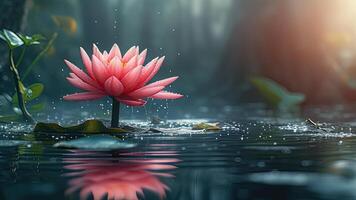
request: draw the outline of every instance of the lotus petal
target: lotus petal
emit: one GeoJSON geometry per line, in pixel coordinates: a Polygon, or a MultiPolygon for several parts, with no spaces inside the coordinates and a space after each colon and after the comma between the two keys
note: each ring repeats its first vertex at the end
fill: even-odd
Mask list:
{"type": "Polygon", "coordinates": [[[176,77],[172,77],[168,78],[158,81],[155,82],[147,85],[144,87],[150,87],[163,86],[165,87],[170,84],[174,82],[178,77],[179,76],[174,76],[176,77]]]}
{"type": "Polygon", "coordinates": [[[156,63],[157,63],[158,57],[154,59],[147,64],[145,65],[147,66],[143,67],[141,76],[140,77],[140,82],[139,80],[140,86],[143,86],[145,83],[145,81],[147,78],[151,73],[155,67],[156,63]]]}
{"type": "Polygon", "coordinates": [[[115,99],[119,101],[124,104],[131,106],[142,106],[146,104],[146,101],[145,101],[141,99],[137,99],[123,98],[116,97],[115,99]]]}
{"type": "Polygon", "coordinates": [[[155,87],[144,87],[134,91],[128,94],[128,96],[132,97],[133,98],[145,98],[153,95],[159,92],[164,89],[164,86],[159,86],[155,87]]]}
{"type": "Polygon", "coordinates": [[[106,68],[102,62],[94,55],[92,57],[93,68],[93,72],[96,80],[102,85],[104,84],[108,76],[108,73],[106,68]]]}
{"type": "Polygon", "coordinates": [[[92,68],[92,63],[89,56],[88,55],[85,50],[81,47],[80,48],[80,52],[82,60],[83,63],[86,68],[88,73],[91,77],[92,78],[94,78],[92,68]]]}
{"type": "Polygon", "coordinates": [[[146,49],[140,53],[138,57],[138,61],[137,65],[143,65],[146,57],[147,55],[147,49],[146,49]]]}
{"type": "Polygon", "coordinates": [[[110,74],[113,75],[119,79],[121,77],[123,69],[123,65],[118,56],[115,56],[110,62],[108,68],[110,74]]]}
{"type": "Polygon", "coordinates": [[[163,91],[161,92],[160,92],[156,94],[151,96],[150,98],[159,99],[177,99],[183,97],[183,95],[175,93],[163,91]]]}
{"type": "Polygon", "coordinates": [[[111,49],[109,53],[108,60],[110,60],[114,58],[116,56],[120,58],[121,59],[122,57],[121,52],[118,45],[115,43],[111,49]]]}
{"type": "Polygon", "coordinates": [[[142,70],[142,66],[138,66],[127,73],[121,80],[125,88],[125,91],[131,91],[138,83],[139,78],[142,70]]]}
{"type": "Polygon", "coordinates": [[[128,62],[131,58],[135,56],[136,51],[136,47],[134,46],[130,48],[125,54],[122,59],[123,62],[128,62]]]}
{"type": "Polygon", "coordinates": [[[105,96],[106,95],[94,92],[85,92],[81,93],[78,93],[67,95],[62,98],[65,100],[72,100],[76,101],[85,100],[92,100],[99,99],[105,96]]]}
{"type": "Polygon", "coordinates": [[[123,75],[125,75],[134,68],[138,66],[137,63],[138,63],[137,60],[138,56],[135,56],[133,57],[124,65],[123,70],[123,75]]]}
{"type": "Polygon", "coordinates": [[[118,96],[124,91],[124,87],[120,81],[114,76],[112,76],[106,80],[105,85],[105,91],[111,96],[118,96]]]}
{"type": "Polygon", "coordinates": [[[102,54],[98,48],[94,43],[93,45],[93,55],[95,55],[98,59],[102,60],[102,56],[103,58],[102,54]]]}
{"type": "Polygon", "coordinates": [[[147,83],[149,81],[156,75],[160,68],[165,58],[165,56],[164,56],[159,59],[158,60],[152,71],[148,76],[144,82],[145,83],[147,83]]]}
{"type": "Polygon", "coordinates": [[[98,84],[84,72],[75,65],[69,61],[68,60],[64,60],[66,64],[75,75],[77,76],[83,81],[89,84],[90,84],[95,87],[99,88],[98,84]]]}
{"type": "Polygon", "coordinates": [[[96,88],[84,82],[80,79],[74,74],[72,74],[72,77],[74,78],[68,77],[67,79],[73,86],[83,90],[99,92],[100,91],[96,88]]]}

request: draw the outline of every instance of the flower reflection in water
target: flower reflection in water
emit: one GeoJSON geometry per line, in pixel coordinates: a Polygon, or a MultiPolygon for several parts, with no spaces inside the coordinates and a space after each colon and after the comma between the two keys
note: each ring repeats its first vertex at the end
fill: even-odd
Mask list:
{"type": "MultiPolygon", "coordinates": [[[[160,177],[175,177],[171,174],[166,172],[159,172],[163,170],[171,170],[176,168],[173,164],[179,161],[178,159],[170,158],[165,158],[153,159],[138,157],[143,155],[156,156],[154,151],[149,152],[129,153],[129,157],[113,157],[112,154],[99,152],[93,152],[74,150],[76,151],[71,151],[70,158],[64,158],[65,168],[74,172],[65,173],[66,176],[73,177],[69,182],[69,189],[65,192],[68,194],[72,194],[78,190],[80,194],[80,199],[84,200],[89,198],[92,193],[94,200],[106,199],[123,200],[137,200],[141,197],[144,197],[144,189],[148,190],[158,195],[162,199],[164,198],[169,187],[162,182],[161,183],[160,177]]],[[[157,155],[174,155],[175,153],[171,151],[161,152],[163,151],[157,151],[157,155]]]]}

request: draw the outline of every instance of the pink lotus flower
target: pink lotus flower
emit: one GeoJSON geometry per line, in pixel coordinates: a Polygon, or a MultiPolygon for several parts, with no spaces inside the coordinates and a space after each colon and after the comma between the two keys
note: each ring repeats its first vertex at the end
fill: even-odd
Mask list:
{"type": "Polygon", "coordinates": [[[175,81],[179,77],[170,77],[153,83],[147,84],[156,74],[159,70],[163,62],[164,57],[154,59],[144,66],[147,50],[145,50],[139,53],[139,47],[132,47],[122,56],[119,47],[115,43],[108,54],[105,50],[102,54],[94,43],[93,48],[93,54],[91,60],[83,48],[80,49],[82,60],[87,72],[86,73],[70,62],[66,60],[64,60],[72,72],[67,80],[74,86],[87,92],[71,94],[63,97],[66,100],[90,100],[99,99],[105,96],[111,96],[117,101],[130,106],[142,106],[146,104],[145,98],[162,99],[174,99],[181,98],[182,95],[165,91],[164,92],[165,87],[175,81]]]}

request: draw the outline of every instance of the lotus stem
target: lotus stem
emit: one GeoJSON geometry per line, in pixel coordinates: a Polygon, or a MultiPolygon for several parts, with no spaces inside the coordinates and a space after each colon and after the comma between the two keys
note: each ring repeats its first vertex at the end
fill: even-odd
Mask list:
{"type": "Polygon", "coordinates": [[[13,58],[13,50],[11,49],[9,53],[9,57],[10,69],[13,75],[15,86],[16,94],[18,98],[18,105],[22,113],[22,116],[24,121],[32,123],[35,122],[35,121],[31,115],[27,110],[25,104],[25,102],[23,96],[23,92],[20,85],[21,80],[17,69],[13,58]]]}
{"type": "Polygon", "coordinates": [[[112,98],[113,102],[112,109],[112,115],[111,124],[111,128],[118,128],[119,126],[119,122],[120,106],[120,102],[118,101],[113,97],[112,98]]]}

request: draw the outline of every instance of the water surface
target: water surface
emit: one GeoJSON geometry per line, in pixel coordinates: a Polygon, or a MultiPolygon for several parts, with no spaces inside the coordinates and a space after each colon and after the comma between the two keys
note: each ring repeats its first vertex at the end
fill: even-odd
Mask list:
{"type": "Polygon", "coordinates": [[[0,199],[8,200],[57,199],[105,199],[110,198],[125,199],[153,199],[182,200],[195,199],[199,200],[244,199],[336,199],[356,199],[356,158],[355,115],[352,108],[337,107],[309,109],[297,115],[279,115],[261,110],[252,112],[248,110],[234,107],[224,107],[217,117],[216,111],[205,111],[198,117],[170,120],[152,125],[149,120],[125,120],[124,123],[145,128],[154,127],[163,131],[163,133],[148,132],[144,133],[125,134],[124,141],[138,144],[134,148],[122,150],[106,151],[62,149],[54,148],[53,144],[59,141],[74,139],[84,135],[72,134],[61,135],[50,133],[30,134],[31,125],[15,124],[0,124],[0,199]],[[217,132],[191,131],[192,125],[203,121],[220,122],[223,129],[217,132]],[[321,123],[322,130],[305,123],[305,119],[310,117],[321,123]]]}

